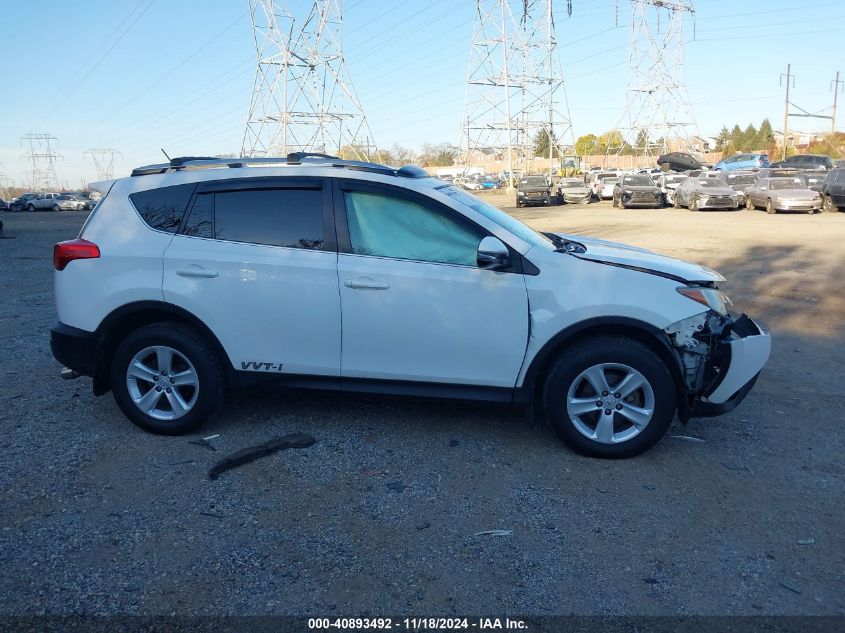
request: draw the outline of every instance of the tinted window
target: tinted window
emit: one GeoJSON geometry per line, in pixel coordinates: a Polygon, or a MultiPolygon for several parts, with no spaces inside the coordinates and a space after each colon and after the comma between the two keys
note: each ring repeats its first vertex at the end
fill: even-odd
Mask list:
{"type": "Polygon", "coordinates": [[[478,227],[460,221],[438,210],[407,200],[386,195],[366,192],[345,192],[345,203],[352,253],[359,254],[431,262],[476,266],[477,248],[485,233],[478,227]]]}
{"type": "Polygon", "coordinates": [[[324,245],[322,190],[288,189],[250,190],[214,193],[214,234],[217,239],[295,248],[320,249],[324,245]]]}
{"type": "Polygon", "coordinates": [[[213,194],[207,193],[197,196],[186,221],[183,233],[190,236],[209,238],[213,237],[213,194]]]}
{"type": "Polygon", "coordinates": [[[131,194],[129,198],[147,225],[155,229],[167,232],[174,232],[178,229],[194,189],[195,184],[187,184],[150,190],[131,194]]]}

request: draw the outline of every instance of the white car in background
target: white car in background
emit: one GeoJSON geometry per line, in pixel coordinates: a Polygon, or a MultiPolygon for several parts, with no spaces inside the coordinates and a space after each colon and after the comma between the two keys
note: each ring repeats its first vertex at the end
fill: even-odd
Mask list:
{"type": "Polygon", "coordinates": [[[178,159],[133,170],[132,175],[97,187],[108,192],[93,211],[76,239],[56,244],[53,255],[58,325],[52,330],[51,348],[66,377],[92,376],[95,395],[111,390],[119,407],[134,424],[157,434],[181,434],[195,430],[219,409],[227,389],[261,379],[293,387],[421,395],[529,404],[542,412],[563,440],[576,451],[599,457],[628,457],[645,451],[662,437],[674,418],[720,415],[736,407],[748,394],[770,354],[770,336],[749,317],[730,314],[730,301],[717,287],[725,279],[713,270],[617,243],[553,233],[539,233],[486,202],[415,167],[394,167],[293,153],[285,159],[178,159]]]}

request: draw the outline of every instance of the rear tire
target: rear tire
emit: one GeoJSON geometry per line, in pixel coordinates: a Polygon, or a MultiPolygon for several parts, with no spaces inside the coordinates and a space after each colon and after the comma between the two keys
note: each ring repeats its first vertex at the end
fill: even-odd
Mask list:
{"type": "Polygon", "coordinates": [[[631,457],[646,451],[660,440],[670,426],[676,410],[676,394],[674,382],[665,363],[643,343],[620,336],[605,336],[585,340],[566,350],[554,364],[545,381],[543,395],[545,414],[562,440],[576,452],[592,457],[611,458],[631,457]],[[641,385],[625,394],[625,384],[633,385],[641,381],[641,385]],[[636,418],[637,424],[633,422],[629,415],[636,418]]]}
{"type": "Polygon", "coordinates": [[[27,210],[30,212],[34,212],[35,210],[35,209],[34,205],[30,204],[27,206],[27,210]]]}
{"type": "Polygon", "coordinates": [[[61,210],[60,206],[56,204],[57,205],[53,205],[52,209],[54,212],[58,212],[61,210]]]}
{"type": "Polygon", "coordinates": [[[114,399],[125,415],[137,426],[152,433],[166,435],[181,435],[197,429],[219,410],[224,398],[223,368],[216,352],[204,336],[189,326],[172,322],[147,325],[130,334],[119,345],[111,361],[110,376],[114,399]]]}

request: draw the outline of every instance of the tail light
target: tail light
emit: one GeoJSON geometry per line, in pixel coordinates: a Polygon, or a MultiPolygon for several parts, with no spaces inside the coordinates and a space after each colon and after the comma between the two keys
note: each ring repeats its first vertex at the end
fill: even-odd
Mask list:
{"type": "Polygon", "coordinates": [[[82,239],[73,240],[60,242],[54,245],[53,254],[53,261],[55,269],[59,271],[64,270],[68,263],[74,260],[81,259],[100,258],[100,251],[97,245],[89,241],[82,239]]]}

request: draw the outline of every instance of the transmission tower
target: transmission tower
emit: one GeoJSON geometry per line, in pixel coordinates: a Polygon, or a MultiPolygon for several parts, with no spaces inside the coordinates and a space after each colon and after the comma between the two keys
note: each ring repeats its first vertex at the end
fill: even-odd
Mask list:
{"type": "Polygon", "coordinates": [[[115,149],[110,148],[106,149],[98,148],[92,148],[87,150],[83,153],[83,157],[90,157],[94,163],[97,174],[98,181],[113,180],[114,164],[116,158],[122,159],[123,157],[121,152],[115,149]]]}
{"type": "Polygon", "coordinates": [[[279,156],[296,151],[306,151],[343,154],[345,158],[365,160],[375,151],[372,135],[348,74],[342,49],[342,21],[340,0],[313,0],[306,15],[296,15],[285,6],[305,3],[279,0],[249,0],[254,41],[257,54],[257,68],[242,147],[242,155],[252,157],[279,156]]]}
{"type": "Polygon", "coordinates": [[[35,191],[57,187],[57,181],[55,167],[55,161],[63,157],[54,149],[58,143],[57,138],[50,134],[36,134],[30,133],[20,138],[21,147],[28,147],[28,151],[20,158],[30,163],[30,169],[25,172],[26,178],[26,185],[35,191]]]}
{"type": "Polygon", "coordinates": [[[629,79],[626,96],[627,106],[619,125],[628,146],[634,148],[639,156],[654,157],[669,151],[684,151],[697,153],[691,143],[691,134],[698,134],[695,119],[687,94],[684,65],[684,17],[695,14],[691,0],[631,0],[632,15],[629,63],[629,79]]]}
{"type": "Polygon", "coordinates": [[[556,39],[552,0],[477,0],[468,72],[461,145],[467,167],[475,161],[494,158],[502,161],[508,171],[528,171],[534,158],[537,135],[545,132],[548,138],[549,158],[562,155],[564,143],[573,142],[568,106],[556,39]]]}

